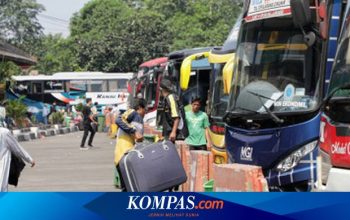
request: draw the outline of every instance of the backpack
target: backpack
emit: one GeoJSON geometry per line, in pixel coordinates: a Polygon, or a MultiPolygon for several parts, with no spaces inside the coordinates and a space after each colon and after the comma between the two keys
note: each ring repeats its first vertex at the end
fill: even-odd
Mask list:
{"type": "Polygon", "coordinates": [[[189,131],[187,126],[186,117],[185,113],[184,106],[181,100],[175,95],[175,100],[177,103],[180,116],[180,118],[179,127],[178,125],[176,140],[185,140],[189,135],[189,131]]]}

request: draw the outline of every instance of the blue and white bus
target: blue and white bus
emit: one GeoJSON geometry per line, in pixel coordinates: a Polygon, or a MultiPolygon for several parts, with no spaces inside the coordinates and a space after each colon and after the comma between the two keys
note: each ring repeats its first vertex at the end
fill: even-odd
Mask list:
{"type": "Polygon", "coordinates": [[[225,119],[226,124],[225,139],[229,161],[236,163],[261,166],[271,190],[284,191],[309,191],[316,181],[316,158],[318,154],[318,146],[320,122],[320,109],[325,88],[328,86],[330,71],[333,64],[344,4],[339,0],[322,1],[294,0],[276,0],[274,1],[246,1],[244,15],[237,46],[234,75],[231,86],[228,108],[225,119]]]}
{"type": "Polygon", "coordinates": [[[94,104],[96,101],[100,106],[111,105],[118,105],[120,109],[127,109],[127,99],[129,94],[127,91],[127,81],[132,77],[133,73],[113,73],[91,72],[63,72],[50,75],[39,75],[13,76],[11,81],[8,81],[6,87],[6,99],[10,100],[17,99],[22,96],[26,96],[23,101],[28,107],[28,111],[34,115],[38,121],[43,121],[42,112],[44,104],[52,105],[55,102],[59,106],[75,105],[84,102],[86,98],[91,98],[94,104]]]}

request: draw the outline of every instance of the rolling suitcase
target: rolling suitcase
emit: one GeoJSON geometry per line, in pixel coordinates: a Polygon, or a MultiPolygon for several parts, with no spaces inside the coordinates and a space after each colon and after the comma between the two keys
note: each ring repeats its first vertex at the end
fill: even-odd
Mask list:
{"type": "Polygon", "coordinates": [[[119,163],[121,174],[126,188],[128,192],[157,192],[164,191],[187,181],[187,177],[178,154],[175,146],[172,142],[166,141],[167,142],[162,142],[147,144],[137,144],[134,149],[125,154],[119,163]]]}

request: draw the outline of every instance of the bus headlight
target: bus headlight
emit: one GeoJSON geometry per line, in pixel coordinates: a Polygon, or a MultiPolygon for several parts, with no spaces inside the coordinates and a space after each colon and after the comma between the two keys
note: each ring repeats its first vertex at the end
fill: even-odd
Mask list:
{"type": "Polygon", "coordinates": [[[281,172],[285,172],[292,169],[296,166],[297,166],[300,161],[302,158],[310,153],[316,148],[318,141],[316,140],[305,145],[299,149],[294,152],[277,165],[276,169],[281,172]]]}

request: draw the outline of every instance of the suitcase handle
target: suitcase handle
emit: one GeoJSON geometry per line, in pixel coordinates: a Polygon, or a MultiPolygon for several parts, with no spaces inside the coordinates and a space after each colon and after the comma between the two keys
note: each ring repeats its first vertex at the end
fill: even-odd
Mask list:
{"type": "MultiPolygon", "coordinates": [[[[132,152],[136,152],[139,158],[142,159],[144,158],[144,156],[139,150],[133,149],[134,150],[130,150],[129,153],[132,152]]],[[[163,141],[162,144],[163,149],[167,151],[170,149],[169,146],[166,145],[166,141],[163,141]]]]}
{"type": "Polygon", "coordinates": [[[163,149],[165,150],[169,150],[169,148],[166,144],[166,143],[165,139],[162,143],[163,149]]]}
{"type": "Polygon", "coordinates": [[[128,152],[136,152],[139,158],[142,159],[144,158],[144,155],[138,150],[132,150],[128,152]]]}

